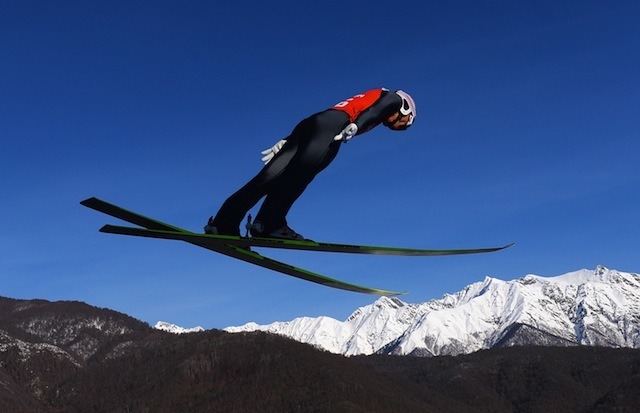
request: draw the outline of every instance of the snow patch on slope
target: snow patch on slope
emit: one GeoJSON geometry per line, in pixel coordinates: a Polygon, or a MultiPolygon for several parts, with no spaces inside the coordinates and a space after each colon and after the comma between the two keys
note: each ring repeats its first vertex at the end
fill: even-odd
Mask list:
{"type": "Polygon", "coordinates": [[[184,328],[177,325],[162,321],[158,321],[153,328],[160,330],[175,334],[195,333],[204,331],[204,328],[199,326],[191,328],[184,328]]]}

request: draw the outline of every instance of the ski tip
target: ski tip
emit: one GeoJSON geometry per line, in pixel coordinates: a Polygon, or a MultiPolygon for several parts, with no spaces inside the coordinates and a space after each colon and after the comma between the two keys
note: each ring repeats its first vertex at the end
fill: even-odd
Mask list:
{"type": "Polygon", "coordinates": [[[81,201],[80,202],[81,205],[86,206],[92,203],[97,198],[93,197],[91,197],[86,199],[85,199],[81,201]]]}
{"type": "Polygon", "coordinates": [[[99,229],[99,232],[106,233],[115,233],[113,229],[113,226],[109,224],[107,224],[103,226],[99,229]]]}
{"type": "Polygon", "coordinates": [[[407,291],[398,292],[386,291],[379,291],[378,290],[377,295],[389,297],[393,297],[396,296],[409,294],[409,292],[407,291]]]}
{"type": "Polygon", "coordinates": [[[80,204],[86,207],[94,209],[99,204],[105,202],[96,197],[91,197],[80,201],[80,204]]]}

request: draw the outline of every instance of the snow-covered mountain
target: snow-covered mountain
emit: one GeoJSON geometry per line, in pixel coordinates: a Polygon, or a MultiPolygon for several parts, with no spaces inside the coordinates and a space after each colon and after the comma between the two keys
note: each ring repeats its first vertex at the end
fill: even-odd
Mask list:
{"type": "Polygon", "coordinates": [[[302,318],[265,325],[250,323],[243,326],[225,328],[227,332],[265,331],[287,336],[332,352],[350,356],[375,353],[424,356],[461,354],[499,346],[524,345],[551,345],[562,346],[589,345],[640,348],[640,275],[612,270],[600,266],[594,270],[582,270],[555,277],[543,277],[532,275],[509,281],[486,277],[484,281],[472,284],[459,292],[420,304],[408,304],[397,298],[382,297],[372,304],[358,309],[345,322],[326,317],[302,318]]]}
{"type": "Polygon", "coordinates": [[[153,328],[160,330],[176,334],[181,334],[199,332],[205,331],[204,328],[199,326],[191,328],[184,328],[174,324],[162,321],[158,321],[153,328]]]}

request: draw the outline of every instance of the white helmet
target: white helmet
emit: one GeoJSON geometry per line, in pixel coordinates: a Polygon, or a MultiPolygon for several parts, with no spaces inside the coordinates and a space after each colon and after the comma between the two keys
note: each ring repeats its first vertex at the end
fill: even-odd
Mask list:
{"type": "Polygon", "coordinates": [[[396,90],[398,91],[394,92],[402,98],[402,104],[399,111],[402,116],[410,115],[409,121],[406,126],[407,127],[411,126],[416,116],[416,108],[415,103],[411,96],[405,92],[401,90],[396,90]]]}

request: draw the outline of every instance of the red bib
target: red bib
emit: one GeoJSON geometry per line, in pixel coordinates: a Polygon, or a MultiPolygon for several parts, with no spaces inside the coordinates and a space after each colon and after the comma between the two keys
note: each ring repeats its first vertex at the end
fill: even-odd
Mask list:
{"type": "Polygon", "coordinates": [[[353,123],[360,113],[372,106],[380,97],[383,89],[374,89],[354,96],[344,101],[338,103],[331,109],[344,111],[350,117],[350,121],[353,123]]]}

